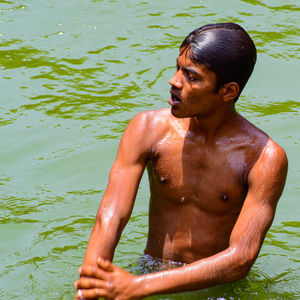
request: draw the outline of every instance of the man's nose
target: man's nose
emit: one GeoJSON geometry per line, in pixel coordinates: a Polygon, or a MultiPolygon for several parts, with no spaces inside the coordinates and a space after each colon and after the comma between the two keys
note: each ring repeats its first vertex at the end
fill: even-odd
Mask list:
{"type": "Polygon", "coordinates": [[[176,89],[181,89],[182,87],[182,81],[181,76],[179,76],[178,72],[179,74],[178,70],[174,75],[169,81],[169,84],[173,87],[178,88],[176,89]]]}

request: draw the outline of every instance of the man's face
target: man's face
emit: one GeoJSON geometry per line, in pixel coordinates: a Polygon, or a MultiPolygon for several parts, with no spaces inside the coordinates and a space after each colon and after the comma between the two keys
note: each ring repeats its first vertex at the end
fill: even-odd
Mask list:
{"type": "Polygon", "coordinates": [[[216,74],[208,69],[204,64],[195,64],[190,58],[186,49],[185,51],[181,52],[177,60],[175,75],[170,80],[171,87],[170,91],[171,95],[169,103],[172,107],[171,111],[174,116],[180,118],[197,116],[202,117],[209,115],[216,109],[221,102],[221,98],[218,92],[215,91],[216,81],[216,74]]]}

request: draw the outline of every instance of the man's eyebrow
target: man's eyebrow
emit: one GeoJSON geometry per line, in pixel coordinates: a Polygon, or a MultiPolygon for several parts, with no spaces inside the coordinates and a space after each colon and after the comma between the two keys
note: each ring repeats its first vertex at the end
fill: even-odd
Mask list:
{"type": "Polygon", "coordinates": [[[177,57],[176,62],[176,64],[182,69],[186,71],[196,75],[200,77],[202,76],[197,72],[197,71],[192,68],[187,67],[183,67],[183,66],[179,64],[178,59],[177,57]]]}

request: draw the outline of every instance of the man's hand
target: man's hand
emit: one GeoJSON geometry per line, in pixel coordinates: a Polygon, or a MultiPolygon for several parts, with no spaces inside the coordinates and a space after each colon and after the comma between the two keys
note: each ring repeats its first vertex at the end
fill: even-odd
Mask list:
{"type": "Polygon", "coordinates": [[[81,278],[74,283],[74,288],[77,289],[75,300],[83,299],[95,299],[100,298],[120,300],[135,299],[141,299],[137,296],[137,292],[138,284],[137,277],[110,262],[99,257],[97,260],[97,266],[85,266],[79,269],[79,274],[81,278]]]}

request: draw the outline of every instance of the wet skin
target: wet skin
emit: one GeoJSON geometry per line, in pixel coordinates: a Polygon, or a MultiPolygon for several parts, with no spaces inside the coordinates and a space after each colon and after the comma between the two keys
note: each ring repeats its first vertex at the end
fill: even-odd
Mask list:
{"type": "Polygon", "coordinates": [[[137,299],[159,293],[167,293],[204,288],[220,283],[239,279],[247,275],[258,254],[266,233],[272,222],[275,213],[276,205],[284,186],[287,169],[287,160],[284,150],[265,134],[237,113],[234,108],[234,100],[240,91],[237,83],[228,83],[215,92],[216,75],[203,65],[196,65],[190,60],[187,51],[182,51],[177,60],[177,67],[174,77],[170,80],[171,88],[170,109],[166,109],[141,113],[134,117],[127,128],[121,140],[116,160],[111,171],[108,186],[99,208],[95,225],[90,238],[85,258],[80,273],[81,279],[74,284],[77,289],[76,297],[83,296],[90,299],[102,296],[108,299],[137,299]],[[167,260],[186,262],[187,265],[176,269],[140,276],[134,276],[110,263],[113,257],[115,248],[131,213],[140,179],[146,167],[148,172],[150,187],[149,226],[148,238],[145,253],[167,260]],[[102,258],[96,263],[98,257],[102,258]]]}
{"type": "Polygon", "coordinates": [[[252,126],[244,119],[238,116],[236,120],[231,122],[230,127],[226,129],[227,136],[222,135],[209,141],[190,130],[189,119],[175,119],[167,109],[158,113],[161,129],[167,124],[161,138],[154,147],[155,151],[147,165],[151,193],[149,215],[149,227],[148,240],[145,252],[155,257],[159,257],[166,260],[189,262],[220,252],[228,247],[230,235],[241,209],[248,189],[247,178],[248,174],[268,140],[267,136],[252,126]],[[235,134],[238,126],[240,134],[235,134]]]}
{"type": "Polygon", "coordinates": [[[220,107],[219,96],[215,91],[215,74],[204,65],[196,65],[190,60],[187,51],[181,54],[177,60],[175,76],[170,80],[171,88],[171,95],[169,102],[172,106],[171,111],[165,110],[154,113],[152,117],[159,120],[155,130],[162,133],[153,148],[154,150],[147,165],[151,192],[149,216],[149,227],[148,240],[145,252],[150,255],[164,259],[185,262],[190,262],[219,252],[228,247],[230,234],[243,204],[247,190],[247,175],[268,140],[267,135],[260,131],[239,115],[225,107],[220,107]],[[230,120],[222,118],[215,125],[213,119],[216,112],[230,115],[230,120]],[[213,134],[200,127],[201,123],[208,124],[210,130],[214,130],[213,134]]]}

